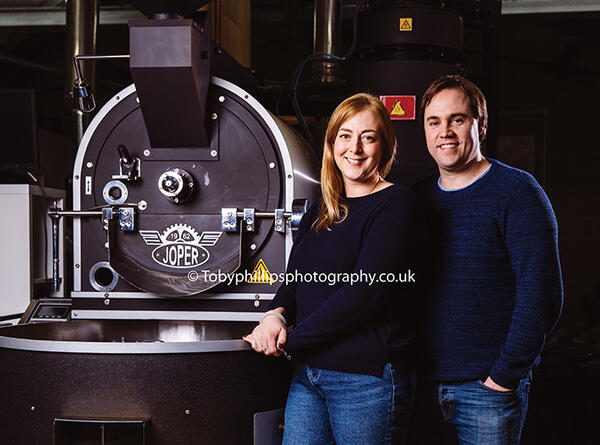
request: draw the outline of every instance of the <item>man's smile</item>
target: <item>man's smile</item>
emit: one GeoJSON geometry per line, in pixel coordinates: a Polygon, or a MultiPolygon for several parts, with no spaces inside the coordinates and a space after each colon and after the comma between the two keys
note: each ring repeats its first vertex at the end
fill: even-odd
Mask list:
{"type": "Polygon", "coordinates": [[[437,148],[444,149],[453,149],[459,146],[461,144],[458,142],[446,142],[448,143],[441,144],[437,146],[437,148]]]}

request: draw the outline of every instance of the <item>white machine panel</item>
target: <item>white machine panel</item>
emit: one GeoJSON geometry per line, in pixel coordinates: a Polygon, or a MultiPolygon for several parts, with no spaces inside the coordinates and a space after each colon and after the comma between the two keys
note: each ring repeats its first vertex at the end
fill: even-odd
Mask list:
{"type": "MultiPolygon", "coordinates": [[[[50,219],[47,215],[47,211],[55,201],[63,206],[66,193],[62,190],[23,184],[1,184],[0,189],[0,207],[4,216],[0,219],[0,233],[4,234],[0,244],[2,252],[0,256],[0,281],[2,285],[0,296],[0,318],[23,313],[34,296],[34,289],[47,283],[47,288],[51,288],[52,270],[52,229],[50,219]]],[[[63,240],[62,235],[59,241],[60,275],[60,287],[58,292],[50,294],[54,297],[64,297],[63,276],[64,278],[63,240]]],[[[64,233],[62,225],[63,221],[60,221],[60,234],[64,233]]]]}

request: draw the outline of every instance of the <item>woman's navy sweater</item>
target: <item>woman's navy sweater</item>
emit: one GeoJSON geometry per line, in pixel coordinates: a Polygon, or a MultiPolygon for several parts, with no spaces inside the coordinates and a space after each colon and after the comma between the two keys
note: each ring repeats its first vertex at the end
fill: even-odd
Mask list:
{"type": "Polygon", "coordinates": [[[409,372],[414,366],[415,291],[419,276],[417,272],[419,252],[423,242],[422,231],[424,226],[421,211],[411,190],[399,185],[393,185],[385,189],[362,197],[347,199],[348,211],[347,217],[327,230],[322,229],[318,233],[311,227],[318,214],[320,201],[313,205],[302,219],[288,262],[287,271],[303,278],[279,288],[269,308],[283,307],[289,325],[294,324],[294,329],[289,334],[284,350],[303,363],[316,368],[381,376],[385,363],[390,362],[402,372],[409,372]]]}

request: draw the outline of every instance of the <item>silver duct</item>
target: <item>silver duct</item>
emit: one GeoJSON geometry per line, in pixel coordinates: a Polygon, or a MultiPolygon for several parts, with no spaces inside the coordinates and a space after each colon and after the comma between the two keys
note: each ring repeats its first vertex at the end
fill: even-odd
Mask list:
{"type": "MultiPolygon", "coordinates": [[[[341,0],[315,0],[314,9],[314,52],[324,52],[329,54],[338,55],[340,49],[341,23],[341,0]]],[[[313,76],[314,80],[324,83],[335,83],[339,78],[339,63],[318,61],[313,63],[313,76]]]]}
{"type": "MultiPolygon", "coordinates": [[[[66,101],[72,106],[74,119],[77,146],[81,140],[86,124],[86,118],[83,113],[74,106],[73,95],[73,87],[76,76],[74,61],[74,55],[95,54],[98,17],[98,0],[67,0],[66,9],[66,24],[65,73],[64,96],[66,101]]],[[[94,87],[94,62],[82,62],[82,74],[92,88],[94,87]]]]}

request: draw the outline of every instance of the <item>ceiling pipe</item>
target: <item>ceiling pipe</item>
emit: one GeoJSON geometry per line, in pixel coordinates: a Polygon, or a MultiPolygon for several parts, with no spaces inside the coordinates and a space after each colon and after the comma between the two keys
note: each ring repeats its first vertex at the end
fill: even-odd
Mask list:
{"type": "MultiPolygon", "coordinates": [[[[314,52],[339,55],[341,30],[341,4],[340,0],[315,0],[314,9],[314,52]]],[[[313,64],[313,79],[322,83],[334,83],[338,81],[340,77],[339,72],[340,68],[339,63],[324,61],[315,61],[313,64]]]]}
{"type": "MultiPolygon", "coordinates": [[[[78,145],[83,135],[87,119],[84,115],[75,105],[73,94],[74,83],[77,78],[74,56],[79,55],[95,55],[98,18],[98,0],[67,0],[66,7],[66,28],[65,71],[64,98],[72,107],[74,119],[76,140],[78,145]]],[[[89,86],[93,89],[95,81],[94,64],[93,60],[82,63],[82,75],[86,80],[89,86]]]]}

